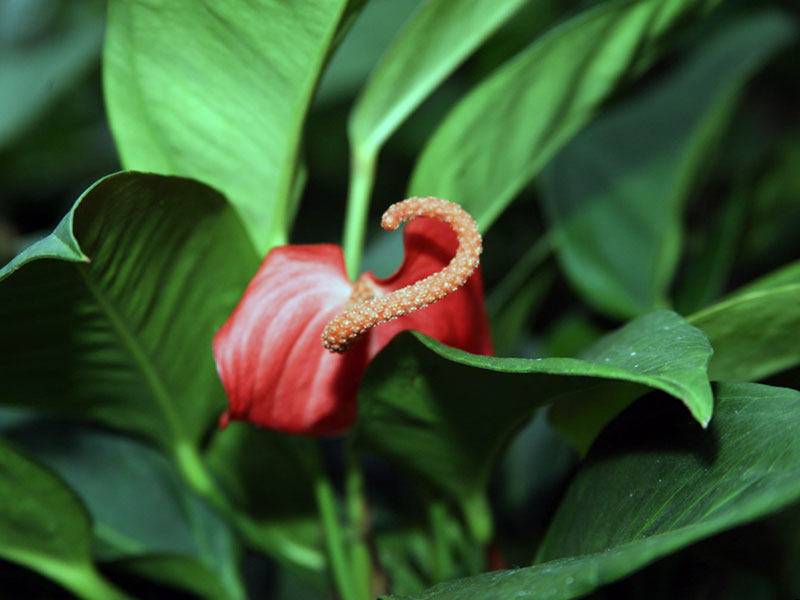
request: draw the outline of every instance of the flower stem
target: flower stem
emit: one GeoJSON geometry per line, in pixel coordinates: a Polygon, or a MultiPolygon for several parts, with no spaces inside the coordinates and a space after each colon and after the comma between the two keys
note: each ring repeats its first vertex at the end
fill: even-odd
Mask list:
{"type": "Polygon", "coordinates": [[[375,152],[368,150],[351,153],[350,182],[345,223],[343,249],[348,275],[354,282],[358,276],[365,235],[365,231],[369,208],[370,197],[374,180],[376,156],[375,152]]]}
{"type": "Polygon", "coordinates": [[[448,530],[449,526],[448,521],[447,508],[441,500],[433,499],[428,502],[427,506],[429,519],[434,546],[434,581],[438,583],[447,580],[454,571],[454,567],[452,559],[448,530]]]}
{"type": "Polygon", "coordinates": [[[103,578],[92,563],[82,564],[61,563],[54,561],[40,559],[36,561],[35,569],[59,583],[78,597],[87,600],[132,600],[132,598],[103,578]]]}
{"type": "Polygon", "coordinates": [[[237,532],[249,546],[262,549],[274,558],[285,563],[316,571],[322,570],[325,558],[318,552],[293,540],[278,529],[265,531],[262,525],[234,507],[222,491],[195,447],[187,442],[179,442],[174,449],[175,460],[182,475],[196,493],[203,498],[232,524],[237,532]]]}
{"type": "Polygon", "coordinates": [[[348,568],[348,561],[341,524],[338,516],[335,497],[330,481],[320,464],[317,463],[314,474],[314,488],[317,504],[323,527],[330,568],[336,587],[342,600],[360,600],[351,572],[348,568]]]}
{"type": "Polygon", "coordinates": [[[345,486],[348,521],[353,529],[353,540],[351,551],[352,572],[356,578],[355,585],[360,599],[367,600],[372,597],[373,568],[371,555],[367,540],[369,529],[369,519],[363,489],[363,476],[357,456],[351,444],[348,444],[346,449],[347,459],[347,472],[345,486]]]}

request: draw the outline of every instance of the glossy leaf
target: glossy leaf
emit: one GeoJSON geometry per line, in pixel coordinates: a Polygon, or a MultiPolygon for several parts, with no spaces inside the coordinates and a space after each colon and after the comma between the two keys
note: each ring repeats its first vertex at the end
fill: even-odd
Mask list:
{"type": "Polygon", "coordinates": [[[460,500],[469,511],[481,498],[498,451],[512,433],[538,407],[551,402],[556,404],[567,399],[590,399],[596,404],[610,404],[616,411],[649,388],[664,390],[683,401],[701,424],[706,425],[711,416],[712,398],[705,371],[711,349],[704,335],[673,312],[661,311],[640,318],[602,339],[583,359],[551,358],[533,360],[478,356],[450,348],[416,334],[399,336],[373,362],[361,387],[359,420],[353,432],[363,448],[381,454],[460,500]]]}
{"type": "Polygon", "coordinates": [[[521,0],[430,0],[424,4],[399,34],[370,77],[353,111],[350,122],[350,136],[356,155],[370,155],[376,152],[413,110],[468,56],[485,41],[487,37],[515,13],[525,2],[521,0]]]}
{"type": "Polygon", "coordinates": [[[668,404],[644,400],[623,416],[600,438],[566,493],[538,556],[541,563],[528,568],[494,572],[446,583],[406,598],[418,600],[479,600],[519,596],[564,600],[580,597],[603,584],[619,579],[666,555],[699,540],[770,513],[800,499],[800,392],[754,384],[723,384],[718,387],[715,418],[705,432],[668,404]]]}
{"type": "Polygon", "coordinates": [[[607,113],[568,143],[543,172],[544,204],[551,223],[556,255],[574,287],[594,306],[615,317],[627,318],[668,305],[668,293],[680,253],[683,208],[698,170],[708,162],[708,148],[719,137],[744,82],[793,39],[795,31],[790,20],[779,12],[764,12],[733,23],[710,36],[682,67],[636,98],[607,113]]]}
{"type": "Polygon", "coordinates": [[[220,190],[234,204],[259,252],[286,241],[289,224],[291,195],[305,113],[347,1],[343,0],[296,0],[289,3],[273,0],[215,2],[210,0],[158,0],[154,2],[111,1],[109,7],[104,66],[105,90],[110,122],[125,168],[193,177],[220,190]]]}
{"type": "Polygon", "coordinates": [[[244,596],[237,565],[237,545],[230,530],[219,517],[192,493],[167,458],[150,446],[121,435],[67,422],[31,419],[2,428],[5,436],[24,448],[62,477],[84,502],[92,518],[95,559],[116,562],[116,566],[176,587],[194,590],[193,578],[201,578],[208,592],[202,597],[236,599],[244,596]],[[192,578],[183,576],[184,571],[194,574],[192,578]],[[166,567],[166,563],[178,565],[175,569],[166,567]]]}
{"type": "Polygon", "coordinates": [[[198,441],[224,409],[226,401],[214,367],[210,349],[213,332],[223,323],[257,264],[257,259],[236,216],[219,194],[199,183],[181,178],[128,172],[106,177],[87,190],[52,234],[26,250],[0,272],[0,310],[4,316],[3,343],[0,347],[0,375],[5,387],[0,402],[38,408],[57,413],[87,417],[147,437],[173,453],[198,441]]]}
{"type": "Polygon", "coordinates": [[[22,565],[56,581],[79,596],[115,599],[123,599],[127,597],[104,581],[94,568],[90,555],[91,525],[86,511],[78,498],[56,475],[26,457],[5,441],[0,439],[0,557],[22,565]]]}
{"type": "Polygon", "coordinates": [[[717,0],[643,0],[607,2],[586,11],[548,32],[482,82],[453,109],[428,142],[414,170],[409,195],[433,195],[458,201],[473,215],[484,232],[516,195],[563,145],[584,126],[645,49],[679,19],[689,13],[716,4],[717,0]]]}

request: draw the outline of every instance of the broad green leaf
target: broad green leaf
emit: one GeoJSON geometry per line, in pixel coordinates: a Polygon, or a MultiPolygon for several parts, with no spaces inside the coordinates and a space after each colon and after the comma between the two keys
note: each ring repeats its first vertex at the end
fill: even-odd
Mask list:
{"type": "Polygon", "coordinates": [[[351,115],[349,130],[354,152],[357,156],[372,156],[409,115],[460,63],[485,41],[487,37],[508,19],[524,4],[524,0],[428,0],[399,34],[370,77],[351,115]]]}
{"type": "Polygon", "coordinates": [[[624,415],[600,438],[570,486],[556,514],[539,555],[540,565],[509,571],[500,571],[442,584],[407,599],[426,600],[480,600],[522,596],[534,599],[563,600],[581,597],[597,587],[623,577],[664,556],[701,539],[771,513],[800,499],[800,392],[754,384],[722,384],[718,387],[715,417],[708,430],[702,430],[668,404],[643,401],[624,415]]]}
{"type": "Polygon", "coordinates": [[[691,12],[713,6],[718,0],[624,0],[604,3],[588,10],[543,35],[516,57],[504,65],[467,95],[448,115],[428,142],[414,170],[409,195],[435,195],[459,202],[477,221],[482,230],[486,230],[516,195],[563,145],[589,121],[597,108],[631,69],[636,59],[676,21],[691,12]]]}
{"type": "MultiPolygon", "coordinates": [[[[712,414],[712,395],[704,370],[712,350],[703,334],[672,312],[661,311],[644,316],[602,339],[582,360],[569,358],[517,359],[472,355],[413,333],[399,336],[372,361],[361,387],[359,415],[354,434],[362,448],[382,455],[448,493],[462,503],[469,519],[471,512],[480,513],[483,492],[499,450],[518,426],[539,406],[571,399],[611,405],[616,411],[650,387],[668,392],[685,403],[696,420],[706,426],[712,414]]],[[[481,534],[481,524],[472,524],[481,534]]]]}
{"type": "Polygon", "coordinates": [[[550,220],[556,253],[570,281],[592,305],[613,316],[628,318],[669,304],[667,297],[680,252],[683,207],[700,167],[707,163],[708,148],[721,133],[744,82],[793,39],[795,31],[790,20],[778,12],[766,12],[732,23],[708,38],[683,66],[643,94],[605,114],[565,146],[543,172],[543,202],[550,220]]]}
{"type": "MultiPolygon", "coordinates": [[[[83,3],[75,3],[65,7],[58,31],[32,42],[4,47],[0,44],[0,134],[0,147],[16,138],[40,115],[47,109],[99,59],[103,35],[103,20],[94,7],[83,3]]],[[[13,6],[2,6],[0,10],[0,18],[11,17],[13,6]]]]}
{"type": "Polygon", "coordinates": [[[0,557],[24,566],[56,581],[80,597],[122,600],[127,597],[105,581],[94,568],[90,555],[91,533],[89,517],[79,499],[56,475],[29,459],[4,440],[0,439],[0,557]]]}
{"type": "Polygon", "coordinates": [[[249,518],[244,534],[247,542],[251,547],[265,551],[277,559],[298,568],[311,577],[319,579],[325,568],[322,533],[319,525],[312,481],[304,467],[316,458],[315,440],[282,434],[255,427],[248,423],[233,422],[224,431],[216,432],[205,455],[210,469],[229,497],[232,505],[249,518]]]}
{"type": "Polygon", "coordinates": [[[343,0],[232,0],[224,2],[209,0],[158,0],[152,1],[114,0],[110,1],[104,63],[105,93],[111,127],[125,168],[196,178],[220,190],[234,204],[259,252],[264,252],[272,245],[285,242],[290,220],[288,215],[304,117],[347,1],[343,0]]]}
{"type": "Polygon", "coordinates": [[[237,546],[231,532],[224,522],[190,491],[168,459],[149,445],[117,434],[69,422],[29,419],[20,423],[2,427],[5,436],[25,449],[61,476],[82,499],[92,517],[95,559],[106,561],[122,561],[118,566],[176,587],[194,589],[192,578],[183,576],[183,572],[196,573],[212,593],[201,594],[207,598],[239,599],[244,597],[243,585],[239,579],[237,546]]]}
{"type": "Polygon", "coordinates": [[[148,438],[180,456],[201,438],[225,407],[225,396],[217,377],[210,349],[212,335],[227,317],[257,266],[257,258],[235,214],[218,193],[194,180],[131,172],[106,177],[87,190],[53,233],[25,251],[0,271],[0,310],[4,318],[0,348],[0,376],[5,386],[0,402],[89,418],[148,438]]]}
{"type": "Polygon", "coordinates": [[[747,381],[760,379],[800,364],[800,345],[798,341],[800,334],[800,283],[780,283],[780,277],[789,278],[797,269],[771,277],[774,287],[766,284],[754,286],[751,291],[745,290],[692,315],[689,320],[707,334],[715,350],[715,354],[709,367],[709,376],[715,380],[747,381]]]}

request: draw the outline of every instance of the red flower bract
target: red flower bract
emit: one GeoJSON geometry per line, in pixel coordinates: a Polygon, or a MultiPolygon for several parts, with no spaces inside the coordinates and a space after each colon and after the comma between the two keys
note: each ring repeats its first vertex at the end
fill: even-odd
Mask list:
{"type": "MultiPolygon", "coordinates": [[[[269,252],[231,316],[215,336],[213,347],[218,370],[229,399],[229,410],[221,421],[224,426],[228,418],[246,420],[263,427],[290,433],[325,436],[344,433],[356,419],[358,385],[369,362],[400,330],[413,329],[447,344],[473,353],[491,354],[491,342],[479,268],[470,276],[465,285],[435,303],[370,329],[341,354],[330,352],[323,346],[321,335],[325,326],[344,311],[354,287],[347,278],[342,251],[337,245],[280,246],[269,252]]],[[[377,279],[369,272],[361,279],[380,295],[401,289],[444,269],[455,255],[458,245],[456,234],[447,224],[432,218],[420,217],[410,222],[404,229],[405,260],[399,270],[387,279],[377,279]]]]}

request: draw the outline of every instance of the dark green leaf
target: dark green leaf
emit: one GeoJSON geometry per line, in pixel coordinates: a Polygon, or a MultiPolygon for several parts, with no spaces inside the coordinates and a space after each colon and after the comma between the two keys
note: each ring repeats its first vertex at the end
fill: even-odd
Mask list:
{"type": "Polygon", "coordinates": [[[114,0],[110,1],[104,65],[106,99],[110,121],[125,168],[194,177],[221,190],[236,207],[259,251],[264,252],[272,245],[286,241],[290,218],[288,214],[304,117],[347,1],[343,0],[291,0],[233,0],[219,3],[211,0],[157,0],[149,2],[114,0]]]}
{"type": "Polygon", "coordinates": [[[362,447],[381,454],[447,492],[463,504],[467,512],[480,512],[483,491],[500,447],[535,408],[554,401],[556,405],[567,398],[593,400],[596,405],[610,403],[616,411],[649,387],[666,391],[683,401],[697,420],[705,426],[711,417],[712,397],[705,371],[711,349],[704,335],[673,312],[661,311],[643,316],[604,338],[586,354],[584,359],[552,358],[534,360],[474,356],[415,334],[398,336],[370,365],[360,391],[360,415],[354,432],[362,447]]]}
{"type": "Polygon", "coordinates": [[[126,597],[101,578],[94,568],[90,555],[91,533],[89,518],[81,502],[59,478],[20,453],[0,438],[0,557],[25,566],[60,583],[80,596],[121,600],[126,597]]]}
{"type": "Polygon", "coordinates": [[[649,91],[603,116],[567,145],[543,173],[545,191],[543,198],[553,229],[554,248],[571,282],[592,304],[610,315],[627,318],[668,304],[667,296],[679,255],[683,207],[698,169],[707,162],[707,152],[729,117],[735,99],[745,81],[795,36],[791,21],[780,13],[767,12],[738,21],[711,36],[686,64],[649,91]]]}
{"type": "Polygon", "coordinates": [[[410,187],[410,195],[434,195],[457,201],[476,218],[482,230],[486,230],[516,195],[546,163],[592,116],[598,105],[606,99],[642,51],[686,13],[716,4],[718,0],[643,0],[636,2],[626,0],[604,3],[585,12],[547,33],[479,85],[454,108],[427,144],[415,168],[410,187]]]}
{"type": "Polygon", "coordinates": [[[113,563],[113,568],[123,570],[128,573],[156,582],[162,585],[191,592],[199,598],[205,598],[209,600],[218,600],[240,598],[245,598],[243,591],[233,594],[220,580],[217,573],[213,572],[213,567],[182,556],[166,555],[155,555],[129,558],[113,563]]]}
{"type": "Polygon", "coordinates": [[[718,387],[716,415],[708,430],[703,430],[669,404],[644,401],[620,418],[598,441],[570,487],[556,515],[538,559],[549,561],[519,570],[495,572],[443,584],[411,597],[417,600],[481,600],[522,596],[534,599],[563,600],[579,597],[606,583],[622,577],[659,558],[706,537],[770,513],[800,499],[800,392],[754,384],[725,384],[718,387]]]}
{"type": "Polygon", "coordinates": [[[91,514],[95,541],[94,556],[103,561],[122,561],[122,567],[131,566],[135,572],[175,586],[193,588],[192,579],[183,576],[184,572],[203,574],[201,579],[215,592],[202,597],[236,599],[244,596],[237,565],[237,546],[229,529],[205,504],[193,495],[167,458],[148,445],[113,433],[68,422],[31,419],[15,425],[3,427],[5,435],[55,471],[79,494],[91,514]],[[175,570],[165,565],[174,563],[181,567],[175,570]]]}
{"type": "MultiPolygon", "coordinates": [[[[102,15],[85,3],[72,3],[67,8],[58,32],[31,43],[8,47],[0,46],[0,136],[0,146],[12,141],[44,111],[52,105],[99,57],[102,44],[103,24],[102,15]]],[[[4,5],[0,10],[0,19],[11,16],[14,5],[4,5]]]]}
{"type": "Polygon", "coordinates": [[[233,505],[250,517],[245,538],[252,547],[267,551],[271,556],[319,577],[326,566],[312,482],[306,468],[317,452],[314,440],[282,434],[255,427],[248,423],[233,422],[223,431],[219,431],[214,437],[206,455],[209,467],[229,496],[233,505]]]}
{"type": "Polygon", "coordinates": [[[800,283],[792,283],[800,269],[795,266],[778,273],[718,303],[691,316],[689,320],[707,334],[715,350],[715,354],[709,367],[709,374],[712,379],[739,381],[756,380],[800,364],[800,345],[797,340],[800,333],[800,283]]]}
{"type": "Polygon", "coordinates": [[[220,195],[204,185],[186,179],[138,173],[122,173],[105,178],[87,190],[52,234],[28,249],[0,271],[0,311],[4,316],[0,354],[0,377],[4,384],[3,403],[39,408],[58,413],[87,417],[148,437],[177,455],[200,438],[225,407],[225,397],[214,367],[211,352],[211,338],[216,329],[223,323],[257,266],[256,257],[236,216],[220,195]]]}

